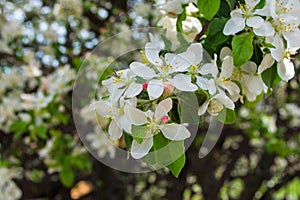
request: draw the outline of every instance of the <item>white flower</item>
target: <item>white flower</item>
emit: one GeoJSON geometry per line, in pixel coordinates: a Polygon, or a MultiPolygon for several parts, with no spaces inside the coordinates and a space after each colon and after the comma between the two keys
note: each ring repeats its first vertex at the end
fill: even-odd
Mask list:
{"type": "Polygon", "coordinates": [[[256,12],[255,7],[260,1],[258,0],[246,0],[245,5],[241,6],[241,8],[235,10],[230,13],[231,17],[230,19],[225,25],[223,32],[226,35],[233,35],[241,31],[245,28],[246,25],[253,28],[254,33],[259,36],[271,36],[275,33],[271,23],[269,21],[265,21],[262,17],[257,15],[260,14],[261,16],[262,10],[259,10],[259,12],[256,12]]]}
{"type": "Polygon", "coordinates": [[[234,83],[231,79],[232,73],[234,68],[233,64],[233,60],[232,57],[226,57],[221,61],[223,61],[221,70],[220,74],[217,65],[217,56],[215,55],[213,63],[208,63],[204,65],[200,68],[199,72],[202,76],[197,76],[197,85],[201,88],[209,91],[210,95],[214,95],[216,92],[222,88],[229,92],[230,96],[234,102],[235,101],[238,100],[240,91],[240,90],[236,83],[234,83]],[[210,75],[211,77],[205,78],[207,77],[202,77],[204,76],[210,75]]]}
{"type": "Polygon", "coordinates": [[[96,125],[94,128],[94,132],[87,134],[86,138],[90,143],[92,149],[96,150],[98,156],[101,158],[105,157],[108,153],[110,155],[108,156],[112,159],[114,158],[116,153],[116,149],[109,139],[105,136],[105,133],[100,130],[102,129],[97,129],[96,125]]]}
{"type": "Polygon", "coordinates": [[[108,128],[108,132],[112,140],[116,140],[120,138],[122,136],[123,130],[127,132],[127,133],[131,133],[131,124],[128,120],[125,115],[124,107],[128,104],[132,106],[136,106],[136,99],[125,100],[122,97],[118,103],[110,101],[110,100],[106,101],[102,100],[97,101],[90,105],[90,107],[100,114],[102,116],[111,119],[111,121],[108,128]]]}
{"type": "MultiPolygon", "coordinates": [[[[164,90],[164,83],[169,82],[173,83],[175,88],[182,91],[193,91],[197,90],[197,86],[191,83],[191,77],[188,75],[182,74],[179,72],[186,72],[192,64],[189,58],[192,58],[192,56],[200,52],[195,52],[196,48],[192,48],[198,44],[192,44],[190,48],[185,52],[180,54],[168,53],[165,55],[165,59],[161,59],[159,56],[160,49],[156,47],[156,45],[152,43],[147,43],[145,49],[145,53],[148,60],[153,66],[152,68],[143,63],[135,62],[131,63],[130,68],[132,72],[146,80],[149,81],[148,84],[147,90],[150,100],[156,99],[162,95],[164,90]]],[[[198,61],[195,57],[196,61],[194,62],[198,61]]]]}
{"type": "Polygon", "coordinates": [[[165,118],[168,117],[168,113],[172,108],[172,98],[167,98],[159,103],[156,108],[154,113],[151,111],[143,112],[139,110],[132,106],[128,105],[125,108],[125,112],[129,121],[135,125],[145,125],[147,128],[147,133],[145,137],[141,143],[139,143],[133,140],[131,148],[131,154],[133,158],[138,159],[143,157],[148,154],[153,144],[153,136],[161,131],[164,136],[168,139],[177,141],[186,139],[186,138],[190,137],[190,133],[188,129],[184,126],[180,124],[170,123],[165,124],[165,118]]]}
{"type": "Polygon", "coordinates": [[[53,96],[46,96],[43,92],[39,91],[35,94],[21,94],[21,98],[23,101],[22,105],[24,109],[41,109],[47,107],[52,100],[53,100],[53,96]]]}
{"type": "Polygon", "coordinates": [[[126,70],[120,70],[116,72],[116,76],[114,76],[109,79],[102,81],[102,84],[107,87],[110,93],[110,95],[109,99],[114,102],[117,102],[121,96],[127,97],[128,98],[132,98],[136,96],[141,92],[143,88],[141,84],[135,82],[136,76],[133,72],[133,71],[129,69],[124,69],[126,70]]]}
{"type": "Polygon", "coordinates": [[[218,90],[218,93],[211,98],[207,99],[199,108],[198,110],[198,114],[199,116],[203,115],[206,111],[211,115],[214,116],[218,115],[220,111],[224,109],[224,106],[229,109],[234,110],[235,106],[233,101],[227,96],[223,90],[218,90]]]}
{"type": "Polygon", "coordinates": [[[0,191],[1,189],[0,195],[0,199],[11,200],[16,200],[20,199],[22,195],[22,191],[18,187],[13,180],[15,178],[21,178],[22,174],[21,173],[21,169],[15,168],[0,167],[0,178],[1,176],[0,185],[0,191]]]}

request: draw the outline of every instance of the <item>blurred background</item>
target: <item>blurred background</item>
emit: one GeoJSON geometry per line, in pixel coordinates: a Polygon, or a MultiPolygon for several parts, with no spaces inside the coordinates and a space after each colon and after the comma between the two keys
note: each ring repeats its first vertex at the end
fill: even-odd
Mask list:
{"type": "MultiPolygon", "coordinates": [[[[207,129],[206,123],[202,122],[195,140],[187,152],[186,165],[177,179],[165,169],[155,172],[140,174],[130,174],[117,171],[102,164],[87,152],[77,135],[72,116],[72,88],[77,72],[83,61],[96,45],[115,34],[134,28],[154,26],[158,24],[166,28],[166,24],[159,24],[161,15],[154,5],[154,1],[140,0],[98,0],[56,0],[52,1],[42,0],[0,0],[0,174],[0,200],[26,199],[53,199],[57,200],[76,199],[86,200],[103,199],[158,199],[211,200],[220,199],[224,200],[235,199],[249,200],[254,199],[283,199],[296,200],[300,198],[300,161],[299,157],[300,147],[300,101],[299,72],[290,83],[280,83],[257,105],[237,105],[237,121],[232,125],[226,125],[214,149],[203,159],[198,159],[198,153],[207,129]]],[[[99,157],[114,157],[114,153],[101,138],[101,133],[91,131],[89,138],[99,157]]],[[[88,65],[100,71],[111,62],[111,58],[89,56],[88,65]]],[[[94,119],[89,119],[90,114],[88,109],[81,109],[80,114],[87,117],[86,123],[94,123],[94,119]]],[[[87,78],[97,84],[97,73],[90,73],[87,78]]],[[[127,46],[116,40],[115,49],[119,50],[127,46]]],[[[198,32],[202,29],[201,25],[193,28],[198,32]]],[[[299,65],[296,57],[294,62],[299,65]]]]}

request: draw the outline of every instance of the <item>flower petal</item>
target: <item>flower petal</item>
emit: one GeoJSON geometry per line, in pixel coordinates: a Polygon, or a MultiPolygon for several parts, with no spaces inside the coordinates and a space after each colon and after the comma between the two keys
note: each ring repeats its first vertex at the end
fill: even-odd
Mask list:
{"type": "Polygon", "coordinates": [[[182,140],[189,138],[191,134],[188,129],[184,126],[180,124],[166,124],[161,127],[161,130],[164,136],[168,139],[177,141],[182,140]]]}
{"type": "Polygon", "coordinates": [[[229,56],[230,57],[232,57],[232,50],[228,47],[224,47],[221,49],[220,56],[220,60],[223,61],[224,61],[225,58],[229,56]]]}
{"type": "Polygon", "coordinates": [[[155,119],[157,120],[159,120],[163,117],[168,115],[167,114],[172,108],[172,99],[170,98],[168,98],[160,102],[157,106],[155,110],[155,119]]]}
{"type": "Polygon", "coordinates": [[[229,20],[227,22],[225,25],[223,32],[226,35],[233,35],[239,32],[245,28],[245,19],[240,16],[236,16],[238,17],[233,17],[229,20]]]}
{"type": "Polygon", "coordinates": [[[124,97],[132,98],[136,96],[141,93],[141,92],[143,89],[143,88],[142,84],[134,83],[134,82],[130,84],[124,95],[126,96],[124,97]]]}
{"type": "Polygon", "coordinates": [[[138,62],[132,62],[129,67],[130,67],[130,68],[133,72],[134,73],[138,76],[139,76],[147,80],[148,80],[156,76],[156,74],[154,70],[150,68],[146,65],[142,63],[138,62]]]}
{"type": "Polygon", "coordinates": [[[128,120],[131,124],[138,125],[142,125],[146,123],[147,122],[147,118],[145,114],[145,113],[138,109],[134,107],[129,105],[125,105],[124,109],[125,115],[128,120]]]}
{"type": "Polygon", "coordinates": [[[246,20],[246,22],[247,26],[255,28],[258,28],[263,25],[264,21],[265,20],[261,17],[259,16],[256,16],[252,17],[246,20]]]}
{"type": "Polygon", "coordinates": [[[204,90],[208,90],[209,88],[209,80],[206,78],[200,76],[196,76],[197,79],[196,82],[199,87],[204,90]]]}
{"type": "Polygon", "coordinates": [[[221,69],[221,76],[222,76],[226,79],[230,78],[232,74],[234,68],[233,59],[232,57],[228,57],[223,61],[221,69]]]}
{"type": "Polygon", "coordinates": [[[199,43],[194,43],[190,45],[186,51],[186,52],[179,54],[180,55],[184,57],[191,62],[191,65],[195,65],[199,64],[202,60],[203,56],[203,48],[201,44],[199,43]]]}
{"type": "Polygon", "coordinates": [[[171,65],[173,67],[173,71],[180,72],[182,72],[187,71],[188,67],[192,65],[192,63],[184,56],[179,54],[179,55],[171,53],[167,53],[165,56],[165,60],[167,64],[167,65],[171,65]]]}
{"type": "Polygon", "coordinates": [[[265,55],[261,63],[258,68],[258,74],[260,74],[264,71],[269,68],[273,65],[275,61],[273,57],[272,58],[271,54],[266,54],[268,55],[265,55]]]}
{"type": "Polygon", "coordinates": [[[108,102],[101,100],[95,102],[89,105],[90,109],[94,110],[100,114],[101,116],[106,117],[112,116],[112,112],[110,112],[108,111],[112,109],[112,104],[111,106],[108,102]]]}
{"type": "Polygon", "coordinates": [[[112,140],[116,140],[120,138],[122,135],[122,131],[118,126],[115,120],[112,120],[108,128],[108,132],[110,136],[110,137],[112,140]]]}
{"type": "Polygon", "coordinates": [[[136,159],[139,159],[143,157],[148,154],[153,145],[153,138],[151,137],[144,139],[142,143],[140,144],[133,140],[131,147],[131,156],[136,159]]]}
{"type": "Polygon", "coordinates": [[[255,34],[255,35],[260,36],[273,36],[275,33],[275,31],[271,23],[267,21],[263,22],[263,24],[257,28],[254,28],[253,30],[255,34]]]}
{"type": "Polygon", "coordinates": [[[156,66],[161,66],[163,63],[159,56],[160,49],[154,46],[155,45],[151,43],[147,43],[145,46],[145,54],[147,58],[147,60],[151,63],[156,66]]]}
{"type": "Polygon", "coordinates": [[[208,107],[210,100],[206,100],[198,109],[198,114],[199,116],[203,115],[206,111],[208,107]]]}
{"type": "Polygon", "coordinates": [[[196,91],[198,88],[195,84],[191,83],[191,76],[189,75],[181,74],[177,74],[174,78],[169,81],[173,83],[175,88],[181,91],[196,91]]]}
{"type": "Polygon", "coordinates": [[[293,78],[295,74],[294,65],[289,59],[285,58],[283,60],[278,63],[278,73],[282,80],[286,81],[287,82],[292,78],[293,78]]]}
{"type": "Polygon", "coordinates": [[[157,79],[149,81],[147,90],[149,97],[150,100],[153,100],[161,96],[163,92],[164,88],[163,83],[161,80],[155,80],[157,79]]]}
{"type": "Polygon", "coordinates": [[[234,102],[224,93],[226,92],[221,92],[217,94],[214,98],[215,99],[226,107],[232,110],[234,110],[235,106],[234,102]]]}

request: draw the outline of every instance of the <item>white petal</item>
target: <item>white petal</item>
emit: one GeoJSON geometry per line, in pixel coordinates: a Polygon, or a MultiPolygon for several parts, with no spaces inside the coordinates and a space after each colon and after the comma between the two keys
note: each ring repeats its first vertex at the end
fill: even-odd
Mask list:
{"type": "Polygon", "coordinates": [[[124,109],[125,115],[128,120],[131,124],[138,125],[142,125],[146,123],[147,122],[147,118],[145,114],[145,113],[138,109],[134,107],[129,105],[125,105],[124,109]]]}
{"type": "Polygon", "coordinates": [[[289,59],[285,58],[283,60],[278,63],[278,73],[282,80],[286,81],[287,82],[292,78],[293,78],[295,74],[294,65],[289,59]]]}
{"type": "Polygon", "coordinates": [[[206,111],[208,107],[210,100],[206,100],[198,109],[198,114],[199,116],[203,115],[206,111]]]}
{"type": "Polygon", "coordinates": [[[261,1],[259,0],[245,0],[246,5],[253,8],[261,1]]]}
{"type": "Polygon", "coordinates": [[[270,49],[272,57],[278,62],[282,59],[282,55],[284,51],[284,46],[283,39],[277,34],[276,34],[272,43],[275,47],[270,49]]]}
{"type": "Polygon", "coordinates": [[[159,120],[163,117],[168,115],[167,114],[172,108],[172,99],[170,98],[168,98],[160,102],[157,106],[155,110],[155,119],[157,120],[159,120]]]}
{"type": "Polygon", "coordinates": [[[241,66],[241,68],[243,72],[248,72],[246,73],[252,74],[256,73],[257,67],[256,63],[252,62],[253,61],[248,61],[248,62],[241,66]]]}
{"type": "Polygon", "coordinates": [[[225,25],[223,32],[226,35],[233,35],[239,32],[245,28],[245,19],[241,17],[232,17],[230,20],[229,19],[225,25]]]}
{"type": "Polygon", "coordinates": [[[150,81],[149,81],[147,90],[150,100],[152,100],[156,99],[162,95],[163,93],[164,88],[163,83],[161,80],[152,80],[150,81]]]}
{"type": "Polygon", "coordinates": [[[142,84],[134,83],[134,82],[130,84],[124,95],[126,96],[124,97],[132,98],[136,96],[141,93],[141,92],[143,89],[143,88],[142,84]]]}
{"type": "Polygon", "coordinates": [[[118,126],[115,120],[112,120],[109,126],[108,131],[109,134],[111,139],[114,140],[115,140],[119,139],[122,135],[122,131],[118,126]]]}
{"type": "Polygon", "coordinates": [[[118,126],[128,133],[130,134],[131,132],[131,124],[125,115],[121,115],[123,116],[120,116],[117,122],[118,126]]]}
{"type": "Polygon", "coordinates": [[[161,66],[163,63],[159,56],[160,49],[154,46],[155,45],[151,43],[147,43],[145,46],[145,54],[146,56],[148,61],[154,65],[159,66],[161,66]]]}
{"type": "Polygon", "coordinates": [[[165,56],[165,60],[167,64],[172,66],[173,67],[173,71],[180,72],[182,72],[187,71],[188,67],[192,65],[192,64],[186,57],[182,55],[178,55],[171,53],[167,53],[165,56]]]}
{"type": "Polygon", "coordinates": [[[275,33],[275,31],[271,23],[267,21],[265,21],[262,25],[257,28],[254,28],[253,30],[255,34],[255,35],[262,36],[273,36],[275,33]]]}
{"type": "Polygon", "coordinates": [[[215,99],[226,107],[232,110],[234,110],[235,106],[234,102],[223,92],[221,92],[215,96],[214,99],[215,99]]]}
{"type": "Polygon", "coordinates": [[[137,62],[133,62],[130,64],[130,68],[133,72],[134,73],[138,76],[139,76],[147,80],[148,80],[156,76],[156,74],[154,70],[150,68],[146,65],[142,63],[137,62]]]}
{"type": "Polygon", "coordinates": [[[213,63],[207,63],[202,66],[199,71],[199,73],[203,75],[212,74],[213,77],[217,77],[217,76],[219,72],[219,71],[216,64],[216,54],[215,57],[215,61],[214,59],[213,63]]]}
{"type": "Polygon", "coordinates": [[[174,85],[174,87],[181,91],[196,91],[198,88],[195,84],[191,83],[191,77],[192,76],[183,74],[179,74],[177,75],[172,79],[169,81],[172,82],[174,85]]]}
{"type": "Polygon", "coordinates": [[[272,54],[269,54],[265,55],[259,67],[258,68],[258,74],[260,74],[264,71],[269,68],[273,65],[275,61],[271,55],[272,54]]]}
{"type": "Polygon", "coordinates": [[[225,58],[229,56],[230,57],[232,57],[232,52],[230,48],[228,47],[224,47],[221,49],[220,56],[220,60],[223,61],[224,61],[225,58]]]}
{"type": "Polygon", "coordinates": [[[90,109],[94,110],[100,114],[100,115],[104,117],[111,116],[112,116],[112,113],[108,111],[112,109],[112,105],[111,105],[107,102],[102,100],[98,100],[100,101],[97,101],[93,103],[89,106],[90,108],[90,109]]]}
{"type": "Polygon", "coordinates": [[[201,44],[199,43],[195,43],[191,44],[188,48],[185,53],[181,54],[178,54],[184,56],[186,59],[190,61],[192,65],[196,65],[200,63],[202,61],[203,55],[203,48],[201,44]]]}
{"type": "Polygon", "coordinates": [[[211,95],[214,95],[216,93],[217,89],[215,82],[213,79],[210,79],[208,83],[208,87],[209,85],[208,90],[211,95]]]}
{"type": "Polygon", "coordinates": [[[206,78],[200,76],[196,76],[197,79],[196,82],[199,87],[204,90],[208,90],[209,86],[209,80],[206,78]]]}
{"type": "Polygon", "coordinates": [[[263,25],[264,21],[265,20],[261,17],[259,16],[255,16],[253,17],[252,17],[246,20],[246,23],[249,27],[258,28],[263,25]]]}
{"type": "Polygon", "coordinates": [[[120,97],[122,96],[125,91],[125,88],[121,89],[119,89],[115,87],[114,87],[111,92],[111,94],[109,98],[110,101],[115,102],[119,101],[120,97]]]}
{"type": "Polygon", "coordinates": [[[234,68],[233,59],[232,57],[228,57],[223,61],[221,69],[221,76],[222,76],[226,79],[230,78],[232,74],[234,68]]]}
{"type": "Polygon", "coordinates": [[[179,141],[179,140],[183,140],[189,138],[191,134],[190,133],[188,129],[184,126],[180,124],[166,124],[161,127],[161,130],[163,134],[167,139],[179,141]]]}
{"type": "Polygon", "coordinates": [[[140,144],[138,143],[134,140],[133,140],[131,148],[131,156],[136,159],[139,159],[143,157],[148,154],[153,145],[153,138],[151,137],[149,138],[144,139],[142,143],[140,144]]]}
{"type": "Polygon", "coordinates": [[[283,32],[283,34],[288,43],[288,47],[292,48],[293,47],[298,47],[299,49],[300,45],[300,39],[299,34],[300,36],[300,31],[297,27],[297,29],[295,29],[292,31],[283,32]]]}

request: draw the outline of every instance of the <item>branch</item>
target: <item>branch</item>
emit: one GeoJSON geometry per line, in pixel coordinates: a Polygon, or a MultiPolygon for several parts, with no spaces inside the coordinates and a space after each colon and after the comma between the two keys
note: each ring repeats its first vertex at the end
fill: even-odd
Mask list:
{"type": "Polygon", "coordinates": [[[209,26],[210,22],[211,21],[206,21],[201,31],[201,32],[198,33],[194,39],[194,42],[198,42],[205,33],[207,30],[209,26]]]}

